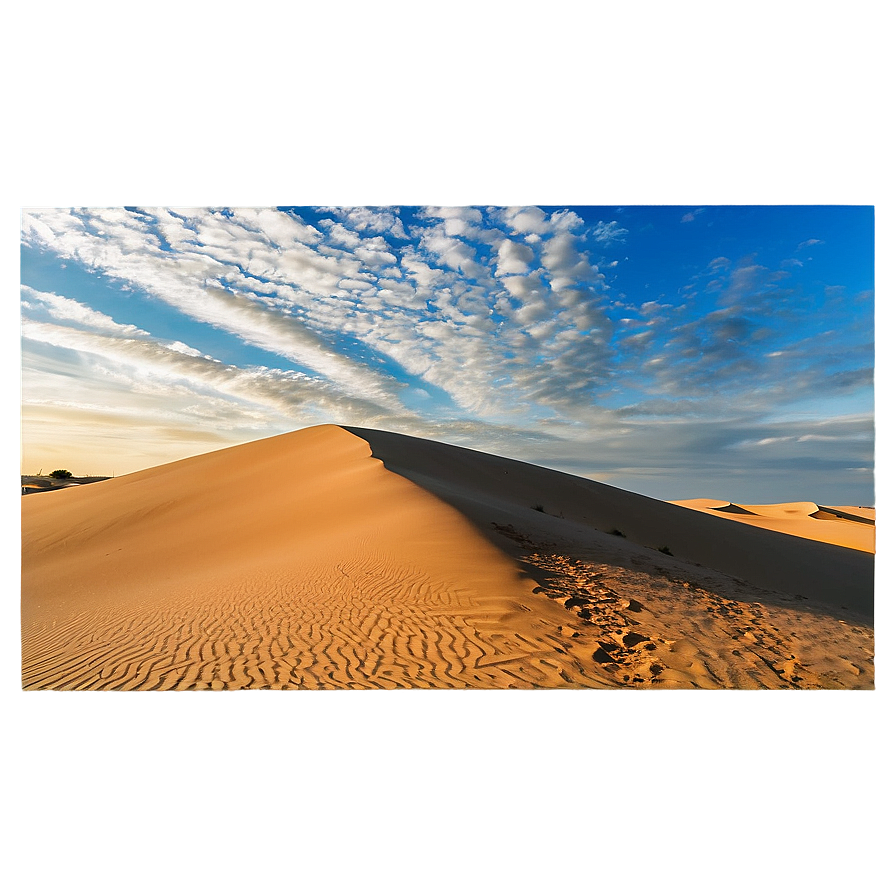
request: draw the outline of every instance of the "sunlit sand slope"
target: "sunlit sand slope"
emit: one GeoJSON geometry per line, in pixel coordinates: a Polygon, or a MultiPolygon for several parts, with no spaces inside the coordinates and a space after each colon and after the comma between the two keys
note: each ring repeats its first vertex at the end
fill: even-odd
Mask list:
{"type": "Polygon", "coordinates": [[[871,555],[755,529],[545,469],[436,443],[381,432],[323,426],[220,451],[104,482],[23,498],[23,685],[27,688],[89,689],[679,687],[873,687],[871,555]]]}
{"type": "Polygon", "coordinates": [[[364,441],[335,426],[324,426],[217,452],[89,486],[23,498],[23,683],[26,688],[157,689],[283,687],[500,687],[612,685],[612,678],[590,659],[588,640],[570,637],[585,625],[533,591],[511,561],[479,536],[462,516],[415,485],[385,470],[364,441]]]}
{"type": "Polygon", "coordinates": [[[824,507],[811,502],[796,502],[766,505],[742,505],[708,499],[690,499],[671,503],[710,514],[719,518],[728,518],[757,527],[818,541],[873,553],[875,548],[874,510],[870,508],[846,507],[824,507]]]}

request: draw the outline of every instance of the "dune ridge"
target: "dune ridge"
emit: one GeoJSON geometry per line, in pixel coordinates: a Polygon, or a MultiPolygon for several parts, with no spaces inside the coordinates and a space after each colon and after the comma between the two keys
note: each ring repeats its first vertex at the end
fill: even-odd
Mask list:
{"type": "Polygon", "coordinates": [[[573,676],[594,686],[613,683],[596,668],[581,668],[582,650],[558,633],[567,615],[541,599],[532,604],[532,586],[457,513],[372,459],[366,442],[335,426],[324,426],[232,448],[79,489],[29,497],[23,504],[23,681],[25,688],[214,689],[249,687],[503,687],[556,685],[573,676]]]}
{"type": "Polygon", "coordinates": [[[538,467],[407,436],[326,425],[242,445],[91,485],[23,497],[22,644],[25,689],[210,690],[253,688],[873,687],[873,637],[868,555],[745,527],[538,467]],[[762,549],[798,564],[798,582],[813,584],[807,568],[822,562],[828,589],[809,596],[734,577],[746,555],[766,581],[773,562],[756,563],[762,549]],[[599,529],[611,518],[631,530],[625,538],[599,529]],[[730,537],[748,542],[748,550],[726,547],[730,537]],[[655,550],[662,535],[674,556],[655,550]]]}
{"type": "Polygon", "coordinates": [[[613,544],[609,532],[623,531],[628,542],[655,549],[666,546],[673,555],[774,591],[811,596],[814,605],[859,612],[870,619],[873,613],[873,556],[838,545],[798,539],[782,532],[745,528],[730,515],[711,516],[604,484],[518,461],[398,434],[347,427],[370,443],[373,453],[390,468],[458,508],[486,534],[492,521],[539,527],[584,548],[591,543],[613,544]],[[532,508],[543,507],[541,518],[531,516],[532,508]]]}

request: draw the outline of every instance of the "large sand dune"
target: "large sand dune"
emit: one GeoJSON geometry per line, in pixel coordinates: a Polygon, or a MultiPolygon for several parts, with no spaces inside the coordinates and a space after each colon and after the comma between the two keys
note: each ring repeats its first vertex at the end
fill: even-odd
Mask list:
{"type": "Polygon", "coordinates": [[[84,689],[378,688],[411,687],[869,687],[873,685],[872,558],[869,554],[745,526],[549,470],[433,442],[374,431],[321,426],[188,459],[120,478],[23,498],[22,620],[24,688],[84,689]]]}

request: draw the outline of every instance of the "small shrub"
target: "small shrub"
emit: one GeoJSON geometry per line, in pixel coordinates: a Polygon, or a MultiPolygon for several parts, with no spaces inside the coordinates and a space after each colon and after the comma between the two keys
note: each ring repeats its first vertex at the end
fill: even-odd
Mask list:
{"type": "Polygon", "coordinates": [[[657,548],[660,552],[670,556],[674,556],[673,555],[672,551],[667,547],[669,546],[664,546],[657,548]]]}
{"type": "Polygon", "coordinates": [[[54,479],[68,479],[72,478],[72,474],[70,471],[62,469],[58,469],[50,472],[50,477],[54,479]]]}
{"type": "Polygon", "coordinates": [[[539,512],[543,513],[545,512],[544,507],[542,504],[537,504],[532,506],[532,510],[533,509],[539,512]]]}
{"type": "Polygon", "coordinates": [[[625,533],[617,528],[614,528],[608,533],[619,537],[626,538],[625,533]]]}

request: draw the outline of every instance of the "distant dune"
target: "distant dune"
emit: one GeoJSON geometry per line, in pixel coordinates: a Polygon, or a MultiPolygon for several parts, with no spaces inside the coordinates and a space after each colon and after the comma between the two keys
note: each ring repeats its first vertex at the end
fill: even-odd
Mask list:
{"type": "MultiPolygon", "coordinates": [[[[23,557],[22,590],[23,687],[85,689],[684,687],[861,688],[873,687],[873,555],[863,551],[747,525],[714,511],[700,513],[565,474],[449,445],[377,431],[325,425],[86,485],[31,495],[22,500],[23,557]]],[[[810,525],[874,526],[837,516],[867,514],[867,510],[810,506],[836,517],[814,517],[810,525]]]]}
{"type": "Polygon", "coordinates": [[[110,477],[73,477],[65,479],[55,479],[49,476],[30,476],[22,475],[21,480],[22,495],[39,493],[45,491],[72,487],[102,481],[110,477]]]}
{"type": "Polygon", "coordinates": [[[875,549],[875,518],[873,509],[854,507],[825,507],[809,502],[799,502],[765,505],[741,505],[705,499],[692,499],[670,503],[711,514],[719,518],[729,518],[757,527],[788,534],[798,537],[873,553],[875,549]]]}

